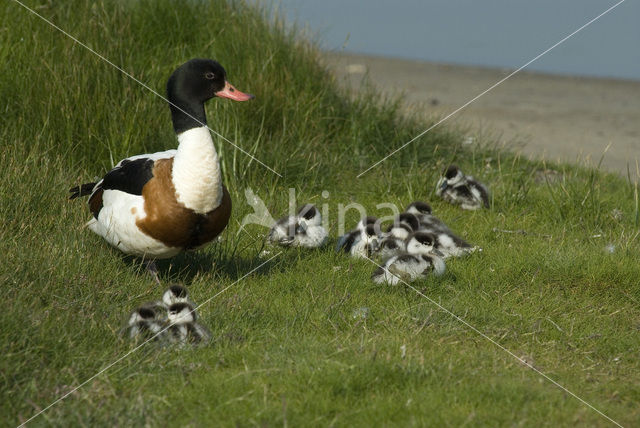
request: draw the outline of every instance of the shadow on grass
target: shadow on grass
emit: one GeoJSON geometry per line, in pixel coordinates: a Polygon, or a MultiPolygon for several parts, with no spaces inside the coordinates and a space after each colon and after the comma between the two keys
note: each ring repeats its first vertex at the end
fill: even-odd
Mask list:
{"type": "MultiPolygon", "coordinates": [[[[198,278],[213,276],[230,282],[237,281],[246,276],[268,276],[275,273],[281,273],[286,271],[296,264],[316,254],[319,250],[273,247],[266,247],[266,252],[262,252],[264,247],[257,250],[245,251],[241,254],[227,252],[214,245],[213,249],[209,251],[204,250],[184,252],[170,259],[156,261],[160,280],[164,284],[178,283],[188,285],[198,278]]],[[[141,258],[132,256],[123,256],[123,261],[132,268],[138,270],[139,275],[147,275],[152,282],[152,278],[141,258]]]]}

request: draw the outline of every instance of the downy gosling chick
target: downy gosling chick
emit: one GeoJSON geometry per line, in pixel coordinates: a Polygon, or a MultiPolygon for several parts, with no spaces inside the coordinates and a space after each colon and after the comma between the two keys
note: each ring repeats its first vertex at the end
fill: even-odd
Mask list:
{"type": "Polygon", "coordinates": [[[470,176],[465,176],[458,166],[452,165],[447,168],[443,177],[438,181],[435,193],[449,203],[460,205],[462,209],[471,210],[476,210],[484,207],[489,209],[489,193],[487,187],[470,176]]]}
{"type": "Polygon", "coordinates": [[[160,340],[165,333],[163,330],[164,312],[163,310],[152,305],[143,305],[132,312],[129,317],[128,324],[126,328],[126,333],[129,338],[135,340],[154,338],[154,340],[160,340]]]}
{"type": "Polygon", "coordinates": [[[171,343],[184,344],[188,343],[201,344],[209,342],[212,336],[207,328],[197,322],[197,317],[194,308],[190,303],[184,302],[180,302],[170,306],[168,310],[168,318],[169,326],[167,332],[168,339],[171,343]]]}
{"type": "Polygon", "coordinates": [[[273,244],[289,247],[317,248],[322,246],[327,242],[328,234],[322,223],[322,219],[320,213],[314,205],[310,204],[306,204],[300,208],[295,216],[286,216],[277,221],[272,227],[268,236],[268,241],[273,244]]]}

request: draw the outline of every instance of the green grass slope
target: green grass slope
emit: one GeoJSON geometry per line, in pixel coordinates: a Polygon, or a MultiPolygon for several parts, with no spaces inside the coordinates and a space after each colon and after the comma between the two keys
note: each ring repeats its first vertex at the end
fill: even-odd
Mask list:
{"type": "MultiPolygon", "coordinates": [[[[356,201],[375,215],[389,215],[380,203],[406,204],[417,199],[431,201],[435,212],[460,234],[485,251],[448,263],[446,275],[413,284],[417,289],[623,425],[636,425],[640,420],[639,348],[640,306],[637,176],[623,179],[567,165],[540,165],[498,150],[489,137],[470,148],[462,148],[463,132],[440,126],[358,180],[357,174],[431,125],[402,115],[396,101],[380,99],[372,90],[350,98],[318,62],[318,51],[278,21],[269,23],[264,12],[239,1],[114,1],[26,2],[31,7],[161,94],[170,71],[190,57],[218,58],[238,89],[257,95],[250,104],[212,100],[207,106],[209,126],[281,174],[280,178],[225,141],[216,139],[234,205],[232,220],[219,243],[160,264],[162,280],[184,282],[198,304],[220,293],[201,308],[201,319],[214,332],[215,341],[208,347],[176,349],[148,345],[133,353],[33,420],[32,425],[82,426],[145,425],[297,426],[446,425],[513,426],[611,425],[607,419],[558,388],[410,288],[376,286],[368,279],[375,266],[334,253],[331,245],[319,251],[262,252],[266,228],[252,225],[240,232],[241,220],[252,211],[244,196],[248,187],[263,199],[274,216],[287,212],[289,188],[295,188],[299,202],[313,202],[327,211],[335,240],[340,209],[356,201]],[[492,188],[492,209],[465,213],[433,198],[438,173],[453,160],[492,188]],[[238,280],[275,254],[275,258],[244,279],[238,280]],[[540,173],[551,167],[557,174],[540,173]]],[[[161,294],[137,260],[127,259],[82,227],[89,217],[85,204],[67,201],[67,188],[101,175],[122,157],[176,146],[166,103],[11,0],[0,4],[0,244],[3,309],[0,313],[0,424],[17,425],[136,347],[118,334],[130,309],[161,294]]],[[[355,224],[357,212],[347,211],[347,228],[355,224]]]]}

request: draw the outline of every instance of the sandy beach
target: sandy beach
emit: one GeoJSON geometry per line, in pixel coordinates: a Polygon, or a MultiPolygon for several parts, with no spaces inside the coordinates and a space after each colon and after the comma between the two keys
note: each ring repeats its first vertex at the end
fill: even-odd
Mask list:
{"type": "MultiPolygon", "coordinates": [[[[479,132],[490,135],[514,151],[520,151],[530,157],[581,163],[597,164],[608,146],[602,165],[604,169],[627,176],[627,165],[635,177],[636,160],[640,160],[640,81],[631,81],[550,75],[521,71],[502,83],[447,120],[469,128],[471,134],[479,132]]],[[[426,116],[446,116],[507,76],[513,70],[507,70],[451,65],[349,54],[326,53],[325,59],[340,81],[356,90],[367,73],[374,85],[387,94],[405,94],[406,109],[423,111],[426,116]]]]}

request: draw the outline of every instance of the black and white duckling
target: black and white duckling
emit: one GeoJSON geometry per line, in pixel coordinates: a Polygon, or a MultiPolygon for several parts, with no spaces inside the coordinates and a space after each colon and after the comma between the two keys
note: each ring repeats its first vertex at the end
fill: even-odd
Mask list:
{"type": "Polygon", "coordinates": [[[381,260],[385,261],[394,256],[398,255],[406,251],[405,245],[405,241],[401,239],[397,238],[393,236],[387,236],[381,240],[379,245],[378,254],[381,260]]]}
{"type": "Polygon", "coordinates": [[[129,317],[128,324],[126,328],[126,333],[129,338],[134,340],[154,338],[155,340],[159,340],[164,335],[163,328],[163,324],[166,317],[166,309],[153,304],[148,304],[140,307],[133,311],[129,317]]]}
{"type": "Polygon", "coordinates": [[[419,231],[411,234],[405,241],[405,248],[407,253],[416,255],[419,254],[434,254],[442,258],[446,257],[439,249],[439,243],[436,234],[425,231],[419,231]]]}
{"type": "Polygon", "coordinates": [[[170,306],[168,310],[168,320],[169,326],[167,330],[167,334],[168,340],[172,343],[184,344],[189,343],[200,344],[209,342],[212,336],[209,330],[198,322],[194,307],[190,303],[184,302],[180,302],[170,306]]]}
{"type": "Polygon", "coordinates": [[[193,304],[188,297],[188,290],[184,286],[177,284],[173,284],[164,292],[161,303],[167,308],[176,303],[186,303],[193,304]]]}
{"type": "Polygon", "coordinates": [[[414,214],[405,212],[398,215],[394,220],[394,221],[388,228],[385,236],[391,236],[403,240],[407,238],[411,233],[420,229],[420,223],[418,219],[414,214]]]}
{"type": "Polygon", "coordinates": [[[89,195],[88,206],[93,217],[87,224],[88,228],[124,253],[151,259],[161,259],[173,257],[181,251],[200,248],[218,236],[227,226],[231,212],[231,197],[223,184],[219,157],[207,125],[204,103],[215,96],[242,102],[254,97],[235,89],[226,79],[226,71],[218,62],[208,59],[192,59],[176,69],[167,81],[167,94],[173,125],[178,141],[178,149],[133,156],[121,161],[98,182],[85,184],[70,189],[70,199],[89,195]]]}
{"type": "Polygon", "coordinates": [[[384,283],[395,285],[401,281],[409,283],[418,279],[423,278],[432,273],[438,276],[442,275],[445,271],[446,267],[441,253],[436,249],[436,237],[430,233],[415,232],[406,244],[406,251],[391,257],[373,273],[372,277],[373,281],[380,284],[384,283]]]}
{"type": "Polygon", "coordinates": [[[388,259],[384,264],[376,269],[372,275],[372,279],[375,283],[380,284],[397,285],[400,281],[407,283],[423,278],[432,273],[438,276],[442,275],[445,270],[445,263],[440,257],[432,253],[422,254],[416,254],[402,253],[388,259]]]}
{"type": "Polygon", "coordinates": [[[274,224],[271,229],[267,238],[270,243],[287,247],[291,246],[293,247],[316,248],[323,246],[326,242],[328,237],[327,231],[322,224],[322,219],[319,211],[313,204],[306,204],[298,210],[297,215],[283,217],[274,224]]]}
{"type": "Polygon", "coordinates": [[[378,218],[371,216],[365,216],[359,221],[354,229],[338,237],[336,247],[336,253],[342,250],[349,253],[352,245],[358,239],[362,233],[366,233],[366,227],[369,225],[376,225],[378,218]]]}
{"type": "Polygon", "coordinates": [[[460,205],[462,209],[471,210],[476,210],[484,207],[489,209],[489,193],[487,187],[470,176],[465,176],[458,166],[452,165],[446,169],[444,176],[437,182],[436,194],[448,202],[460,205]]]}
{"type": "Polygon", "coordinates": [[[449,257],[458,257],[463,256],[475,251],[478,248],[472,246],[466,241],[452,233],[441,232],[441,231],[423,229],[410,235],[405,242],[407,252],[414,254],[424,252],[426,248],[430,245],[439,256],[445,259],[449,257]]]}
{"type": "MultiPolygon", "coordinates": [[[[194,302],[190,300],[187,289],[183,286],[178,284],[172,284],[163,294],[162,298],[159,302],[155,303],[165,308],[165,312],[168,311],[168,308],[177,303],[187,303],[193,307],[196,306],[194,302]]],[[[194,311],[195,314],[195,308],[194,311]]]]}
{"type": "Polygon", "coordinates": [[[365,228],[369,225],[376,225],[378,221],[377,217],[371,216],[366,216],[361,219],[357,224],[355,229],[363,231],[365,231],[365,228]]]}
{"type": "Polygon", "coordinates": [[[426,228],[432,230],[440,230],[446,232],[450,232],[450,230],[444,222],[432,214],[432,207],[427,203],[420,201],[415,201],[408,205],[405,212],[415,215],[417,217],[420,224],[420,228],[426,228]]]}
{"type": "Polygon", "coordinates": [[[342,251],[349,254],[354,257],[359,258],[370,258],[378,250],[379,238],[376,228],[376,222],[375,220],[371,223],[365,224],[361,221],[356,228],[350,232],[338,238],[338,242],[336,247],[336,251],[342,251]]]}

